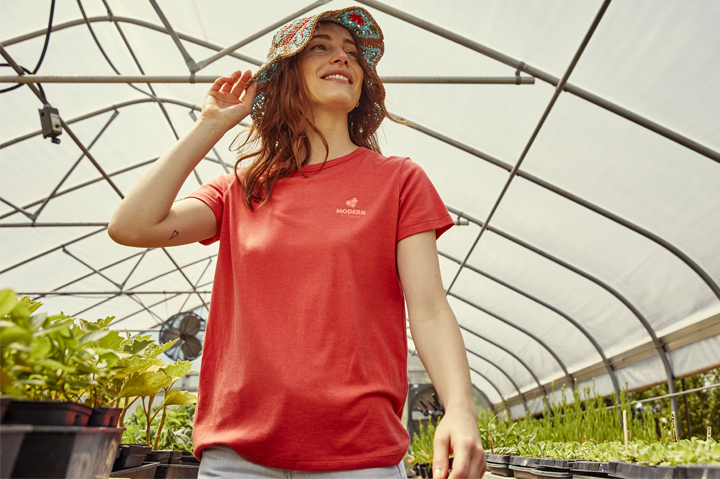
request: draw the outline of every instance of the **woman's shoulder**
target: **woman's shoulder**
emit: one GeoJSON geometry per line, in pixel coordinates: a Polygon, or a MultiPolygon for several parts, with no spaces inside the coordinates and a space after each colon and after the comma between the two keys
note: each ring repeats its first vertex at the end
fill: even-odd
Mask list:
{"type": "Polygon", "coordinates": [[[362,157],[364,162],[367,162],[378,168],[390,169],[393,170],[402,168],[406,162],[412,162],[411,158],[400,156],[386,156],[376,151],[365,148],[363,148],[362,157]]]}

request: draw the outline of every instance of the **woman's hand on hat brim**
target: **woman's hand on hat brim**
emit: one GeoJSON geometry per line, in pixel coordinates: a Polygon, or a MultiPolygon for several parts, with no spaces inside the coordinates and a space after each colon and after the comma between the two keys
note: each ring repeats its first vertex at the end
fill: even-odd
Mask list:
{"type": "Polygon", "coordinates": [[[219,126],[228,130],[236,125],[250,114],[257,87],[256,81],[246,89],[247,84],[252,75],[249,70],[245,71],[237,70],[230,75],[218,78],[212,85],[206,96],[200,118],[217,122],[219,126]]]}

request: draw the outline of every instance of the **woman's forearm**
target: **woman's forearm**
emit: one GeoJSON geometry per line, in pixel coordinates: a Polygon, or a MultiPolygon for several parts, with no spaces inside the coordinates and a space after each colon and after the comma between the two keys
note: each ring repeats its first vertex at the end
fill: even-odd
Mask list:
{"type": "Polygon", "coordinates": [[[410,326],[413,340],[419,355],[446,410],[454,410],[476,415],[473,398],[469,367],[463,340],[455,317],[449,306],[435,311],[421,312],[419,317],[410,318],[410,326]]]}

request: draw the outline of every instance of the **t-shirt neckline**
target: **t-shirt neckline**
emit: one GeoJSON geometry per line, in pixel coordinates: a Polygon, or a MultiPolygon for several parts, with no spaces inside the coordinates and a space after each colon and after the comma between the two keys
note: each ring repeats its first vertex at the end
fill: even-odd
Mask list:
{"type": "MultiPolygon", "coordinates": [[[[320,163],[308,165],[302,167],[302,173],[315,172],[321,169],[325,169],[333,167],[343,163],[363,153],[366,149],[363,147],[358,147],[348,154],[337,158],[320,163]]],[[[297,170],[293,175],[300,174],[297,170]]]]}

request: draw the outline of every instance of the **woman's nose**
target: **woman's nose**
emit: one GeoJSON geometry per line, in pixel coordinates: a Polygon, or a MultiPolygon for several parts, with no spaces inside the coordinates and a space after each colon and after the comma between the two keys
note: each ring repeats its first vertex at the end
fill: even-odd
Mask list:
{"type": "Polygon", "coordinates": [[[337,62],[348,64],[349,60],[347,53],[346,53],[342,47],[337,47],[339,48],[334,49],[331,61],[333,63],[339,63],[337,62]]]}

